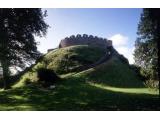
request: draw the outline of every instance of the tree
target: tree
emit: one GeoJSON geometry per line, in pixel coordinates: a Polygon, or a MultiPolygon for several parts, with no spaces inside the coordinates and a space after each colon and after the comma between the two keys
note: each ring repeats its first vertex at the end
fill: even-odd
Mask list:
{"type": "Polygon", "coordinates": [[[160,71],[160,63],[158,65],[158,62],[160,62],[160,59],[158,56],[160,55],[159,52],[160,51],[158,46],[160,46],[160,41],[159,43],[160,37],[160,9],[143,9],[143,13],[141,14],[141,18],[138,27],[138,33],[137,31],[138,37],[135,44],[135,50],[134,55],[135,59],[135,63],[143,68],[147,74],[149,79],[157,80],[160,78],[160,74],[157,72],[160,71]]]}
{"type": "Polygon", "coordinates": [[[2,65],[3,70],[4,86],[5,90],[8,86],[7,80],[9,79],[9,67],[14,65],[15,66],[23,67],[27,64],[36,59],[40,56],[40,51],[39,53],[36,46],[37,44],[34,37],[35,35],[38,36],[42,37],[42,36],[46,35],[47,30],[48,26],[44,21],[44,17],[46,17],[46,12],[43,13],[41,9],[0,9],[0,61],[2,65]]]}

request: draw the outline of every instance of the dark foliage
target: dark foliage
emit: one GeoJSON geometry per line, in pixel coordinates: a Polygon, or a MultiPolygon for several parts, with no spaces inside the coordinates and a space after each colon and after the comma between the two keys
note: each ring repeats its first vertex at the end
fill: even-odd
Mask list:
{"type": "Polygon", "coordinates": [[[44,21],[44,17],[46,17],[46,12],[44,13],[43,14],[42,10],[37,8],[33,9],[26,9],[28,8],[21,9],[11,8],[9,9],[0,9],[0,61],[2,65],[3,70],[4,82],[4,88],[7,88],[8,84],[7,80],[8,80],[10,75],[9,72],[9,67],[12,66],[18,66],[22,68],[24,68],[27,64],[29,65],[41,55],[39,51],[37,49],[37,43],[35,40],[34,35],[38,36],[42,37],[42,36],[46,35],[48,26],[44,21]]]}
{"type": "Polygon", "coordinates": [[[42,85],[44,87],[48,87],[55,84],[60,78],[56,75],[54,71],[50,69],[41,68],[37,70],[37,76],[39,80],[38,80],[42,85]]]}
{"type": "Polygon", "coordinates": [[[158,71],[160,71],[160,67],[159,66],[158,61],[160,61],[158,56],[159,52],[159,48],[160,44],[159,39],[160,41],[160,9],[143,9],[143,12],[142,12],[140,21],[138,27],[138,33],[137,31],[138,37],[135,44],[135,50],[134,54],[135,58],[135,63],[140,66],[144,69],[145,76],[149,76],[149,79],[156,80],[158,80],[158,71]]]}
{"type": "Polygon", "coordinates": [[[37,50],[36,44],[37,46],[37,44],[35,40],[34,35],[40,36],[46,35],[47,30],[48,26],[44,21],[44,17],[47,15],[40,10],[42,9],[0,9],[0,14],[1,18],[0,25],[1,25],[0,32],[0,49],[2,50],[0,56],[1,59],[4,58],[8,59],[8,64],[17,66],[22,67],[24,66],[24,62],[28,64],[29,64],[29,62],[37,58],[40,54],[37,50]]]}

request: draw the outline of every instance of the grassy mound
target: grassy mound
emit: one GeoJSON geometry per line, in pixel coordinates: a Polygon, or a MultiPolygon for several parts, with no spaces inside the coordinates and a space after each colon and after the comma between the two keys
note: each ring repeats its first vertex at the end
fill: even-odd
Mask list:
{"type": "Polygon", "coordinates": [[[125,62],[119,56],[119,54],[114,54],[109,60],[102,64],[98,65],[98,66],[81,72],[76,69],[78,67],[94,63],[101,58],[104,54],[104,50],[99,48],[92,47],[84,45],[80,45],[78,46],[74,46],[60,49],[52,51],[45,55],[37,64],[32,67],[32,69],[27,72],[21,78],[20,82],[14,86],[21,86],[27,83],[37,81],[37,70],[40,68],[45,68],[54,70],[57,74],[62,75],[68,74],[74,72],[72,73],[77,73],[74,75],[70,74],[70,79],[80,79],[84,81],[103,84],[110,86],[126,88],[139,88],[144,87],[143,83],[142,82],[133,69],[125,62]]]}
{"type": "Polygon", "coordinates": [[[98,47],[94,47],[85,45],[76,45],[78,46],[74,46],[58,49],[59,50],[54,50],[50,52],[45,55],[39,60],[38,60],[37,64],[34,65],[20,78],[20,81],[16,84],[13,86],[21,86],[27,83],[34,82],[38,81],[37,76],[37,70],[40,68],[45,68],[50,69],[55,71],[58,75],[65,74],[72,72],[79,72],[78,68],[82,66],[83,66],[95,63],[98,60],[102,57],[105,53],[104,49],[98,47]]]}
{"type": "Polygon", "coordinates": [[[121,62],[117,56],[113,56],[110,60],[94,68],[88,69],[90,70],[83,71],[73,76],[77,79],[82,79],[86,81],[96,83],[101,83],[110,86],[120,87],[125,88],[139,88],[144,87],[144,86],[142,82],[138,76],[136,75],[135,71],[132,70],[128,64],[121,62]]]}
{"type": "Polygon", "coordinates": [[[85,45],[80,45],[76,46],[73,46],[60,49],[59,49],[56,51],[52,51],[45,55],[43,59],[38,63],[37,67],[40,66],[44,66],[45,68],[52,69],[58,74],[64,74],[66,73],[78,71],[77,67],[78,68],[82,66],[92,64],[98,60],[104,55],[105,51],[102,49],[97,47],[93,47],[85,45]]]}

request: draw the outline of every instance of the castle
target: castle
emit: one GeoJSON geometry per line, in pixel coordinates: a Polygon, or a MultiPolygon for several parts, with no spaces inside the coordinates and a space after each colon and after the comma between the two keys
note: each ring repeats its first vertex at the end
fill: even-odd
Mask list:
{"type": "MultiPolygon", "coordinates": [[[[85,34],[81,35],[79,34],[75,36],[73,35],[69,37],[67,37],[64,39],[62,39],[59,45],[59,48],[62,48],[70,46],[81,45],[87,45],[91,46],[98,47],[105,49],[110,48],[108,47],[112,47],[112,41],[110,40],[108,40],[104,38],[100,38],[96,36],[88,35],[85,34]]],[[[48,53],[49,52],[53,50],[55,49],[48,49],[48,53]]]]}
{"type": "Polygon", "coordinates": [[[105,39],[101,38],[95,36],[95,37],[91,35],[89,36],[85,34],[83,36],[79,35],[75,36],[73,35],[68,38],[68,37],[64,39],[62,39],[59,45],[59,48],[62,48],[70,46],[79,45],[88,45],[92,46],[99,47],[106,49],[107,47],[111,47],[112,45],[112,41],[110,40],[105,39]]]}

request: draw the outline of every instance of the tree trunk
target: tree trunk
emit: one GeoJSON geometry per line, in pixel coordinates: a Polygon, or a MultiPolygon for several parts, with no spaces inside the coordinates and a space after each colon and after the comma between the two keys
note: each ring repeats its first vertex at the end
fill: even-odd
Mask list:
{"type": "Polygon", "coordinates": [[[3,79],[4,89],[9,89],[10,88],[9,85],[8,81],[9,79],[9,68],[8,61],[4,59],[2,60],[1,61],[3,72],[3,79]]]}

